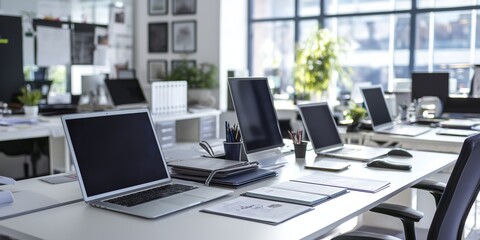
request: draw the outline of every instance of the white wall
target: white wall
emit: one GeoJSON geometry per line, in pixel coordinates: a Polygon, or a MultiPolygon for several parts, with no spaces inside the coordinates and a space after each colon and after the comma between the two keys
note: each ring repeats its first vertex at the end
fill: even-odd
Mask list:
{"type": "Polygon", "coordinates": [[[167,15],[152,16],[148,15],[148,0],[134,1],[135,7],[134,12],[135,16],[134,39],[134,56],[137,74],[146,94],[149,99],[150,91],[150,85],[147,79],[147,73],[148,69],[147,64],[148,60],[168,60],[168,72],[170,72],[171,66],[171,60],[182,60],[186,55],[172,52],[172,21],[196,20],[197,28],[197,51],[188,55],[188,59],[196,60],[197,65],[204,63],[210,63],[219,66],[220,62],[220,51],[219,46],[220,38],[219,34],[220,24],[220,0],[197,0],[197,13],[190,15],[172,15],[172,1],[169,1],[169,7],[167,15]],[[168,29],[168,53],[148,53],[148,23],[152,22],[169,22],[168,29]]]}
{"type": "Polygon", "coordinates": [[[220,21],[220,65],[219,69],[220,75],[220,104],[219,106],[221,110],[227,110],[227,98],[228,94],[227,87],[227,70],[247,70],[247,0],[222,0],[221,4],[220,21]]]}
{"type": "Polygon", "coordinates": [[[135,40],[134,49],[134,59],[137,75],[149,99],[150,92],[150,85],[147,79],[147,73],[148,69],[147,64],[148,60],[168,60],[168,72],[171,68],[171,60],[177,60],[182,59],[185,55],[172,52],[171,22],[185,20],[197,20],[197,49],[196,53],[188,54],[188,58],[196,60],[197,64],[204,63],[212,63],[218,67],[219,89],[214,91],[214,94],[217,98],[217,109],[226,110],[227,106],[227,70],[245,70],[247,67],[247,0],[197,0],[197,10],[196,14],[190,15],[172,15],[172,1],[169,1],[169,10],[167,15],[154,16],[148,16],[148,1],[134,1],[135,24],[134,31],[135,40]],[[168,53],[148,53],[148,22],[169,22],[168,45],[168,53]]]}

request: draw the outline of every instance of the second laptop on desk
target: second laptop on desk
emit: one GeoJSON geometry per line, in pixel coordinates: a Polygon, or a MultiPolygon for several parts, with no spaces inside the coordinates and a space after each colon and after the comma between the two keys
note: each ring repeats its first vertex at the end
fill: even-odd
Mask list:
{"type": "Polygon", "coordinates": [[[316,154],[355,160],[367,161],[387,154],[389,149],[383,148],[362,146],[358,145],[346,145],[342,143],[337,127],[330,109],[326,102],[317,103],[303,104],[298,106],[304,125],[310,139],[316,154]]]}
{"type": "Polygon", "coordinates": [[[429,131],[429,127],[421,126],[398,125],[394,123],[387,106],[385,98],[381,86],[373,86],[360,89],[361,90],[364,98],[364,102],[366,106],[368,113],[372,121],[372,128],[375,132],[391,134],[399,135],[412,136],[416,136],[429,131]]]}

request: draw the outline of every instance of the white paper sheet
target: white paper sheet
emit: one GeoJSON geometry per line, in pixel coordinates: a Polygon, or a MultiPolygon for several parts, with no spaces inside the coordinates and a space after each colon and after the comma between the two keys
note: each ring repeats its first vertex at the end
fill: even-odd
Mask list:
{"type": "Polygon", "coordinates": [[[69,29],[56,28],[52,27],[38,26],[37,29],[37,65],[41,66],[62,65],[66,65],[70,64],[71,60],[71,37],[69,29]]]}

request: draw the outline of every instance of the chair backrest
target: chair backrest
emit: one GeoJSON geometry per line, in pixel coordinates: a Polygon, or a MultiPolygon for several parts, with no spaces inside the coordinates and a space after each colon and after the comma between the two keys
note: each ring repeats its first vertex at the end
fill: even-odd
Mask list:
{"type": "Polygon", "coordinates": [[[434,216],[428,235],[428,239],[443,240],[462,239],[463,228],[468,214],[478,194],[480,187],[480,133],[465,140],[458,158],[440,201],[434,216]]]}

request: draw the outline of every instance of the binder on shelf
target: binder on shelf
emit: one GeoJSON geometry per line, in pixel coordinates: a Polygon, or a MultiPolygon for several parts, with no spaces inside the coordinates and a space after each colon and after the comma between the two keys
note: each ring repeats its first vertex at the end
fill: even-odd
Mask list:
{"type": "Polygon", "coordinates": [[[187,88],[188,86],[186,81],[162,81],[158,82],[152,82],[152,105],[151,107],[153,115],[178,114],[187,113],[187,88]]]}

